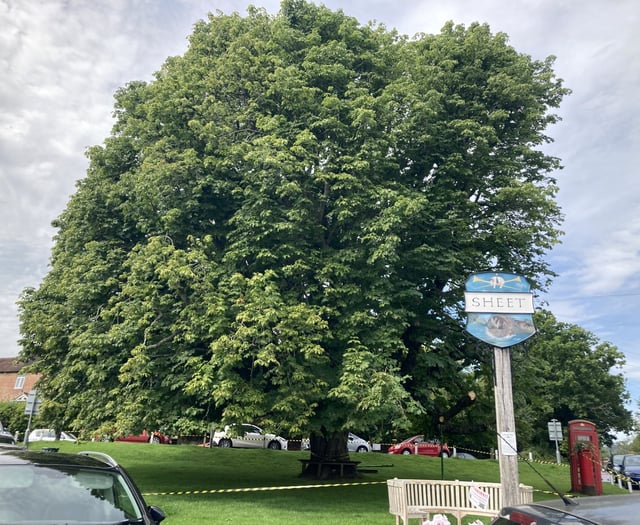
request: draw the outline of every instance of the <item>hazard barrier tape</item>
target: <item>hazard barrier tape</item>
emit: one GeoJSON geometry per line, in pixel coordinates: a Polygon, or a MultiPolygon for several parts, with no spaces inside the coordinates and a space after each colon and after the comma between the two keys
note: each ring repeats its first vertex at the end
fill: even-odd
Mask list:
{"type": "MultiPolygon", "coordinates": [[[[183,495],[218,494],[235,493],[262,492],[270,491],[308,489],[344,487],[363,486],[386,484],[386,481],[376,481],[372,482],[364,482],[342,483],[315,485],[274,486],[270,487],[257,487],[225,489],[193,490],[174,491],[162,492],[145,492],[142,496],[160,496],[183,495]]],[[[550,490],[534,489],[534,492],[545,494],[558,495],[558,493],[550,490]]],[[[571,494],[563,494],[568,497],[576,497],[571,494]]]]}
{"type": "Polygon", "coordinates": [[[449,449],[452,450],[467,452],[474,454],[485,456],[489,457],[490,459],[493,455],[493,451],[489,451],[464,447],[454,446],[450,446],[449,449]]]}
{"type": "Polygon", "coordinates": [[[640,482],[634,480],[624,475],[619,472],[609,468],[605,468],[604,470],[609,473],[612,477],[620,482],[626,483],[631,486],[640,488],[640,482]]]}
{"type": "MultiPolygon", "coordinates": [[[[560,493],[550,490],[536,489],[534,488],[533,492],[544,494],[547,494],[556,497],[560,497],[560,493]]],[[[563,493],[562,496],[564,496],[568,498],[575,498],[581,496],[570,493],[563,493]]]]}
{"type": "Polygon", "coordinates": [[[342,483],[315,485],[274,486],[270,487],[253,487],[245,488],[223,489],[197,490],[181,491],[159,492],[151,492],[143,493],[143,496],[187,495],[208,494],[235,493],[286,490],[303,489],[342,487],[386,484],[386,481],[374,481],[372,482],[364,482],[342,483]]]}
{"type": "MultiPolygon", "coordinates": [[[[490,451],[453,446],[449,448],[452,450],[468,452],[479,455],[481,454],[490,458],[495,459],[495,452],[490,451]]],[[[568,467],[568,464],[559,464],[555,461],[538,459],[532,459],[523,460],[526,461],[541,464],[556,465],[564,467],[568,467]]]]}
{"type": "Polygon", "coordinates": [[[526,460],[533,463],[549,465],[554,465],[565,468],[569,467],[569,464],[565,463],[562,463],[558,464],[557,461],[545,460],[536,459],[532,459],[530,460],[526,460]]]}

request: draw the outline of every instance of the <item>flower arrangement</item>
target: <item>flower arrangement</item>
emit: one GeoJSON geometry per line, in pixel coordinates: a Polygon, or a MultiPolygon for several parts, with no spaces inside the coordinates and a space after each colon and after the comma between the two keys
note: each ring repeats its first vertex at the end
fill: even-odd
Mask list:
{"type": "MultiPolygon", "coordinates": [[[[432,520],[426,520],[422,522],[422,525],[451,525],[450,522],[446,516],[441,514],[435,514],[432,520]]],[[[478,519],[468,524],[469,525],[485,525],[480,519],[478,519]]]]}
{"type": "Polygon", "coordinates": [[[451,525],[448,519],[445,515],[440,514],[436,514],[435,516],[434,514],[433,520],[426,520],[421,524],[424,525],[451,525]]]}

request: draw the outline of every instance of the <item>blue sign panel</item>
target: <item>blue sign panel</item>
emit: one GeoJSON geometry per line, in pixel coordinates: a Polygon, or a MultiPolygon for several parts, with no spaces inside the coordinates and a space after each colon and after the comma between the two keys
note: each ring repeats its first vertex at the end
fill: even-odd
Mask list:
{"type": "Polygon", "coordinates": [[[522,276],[508,273],[486,273],[472,274],[465,283],[465,310],[468,312],[466,330],[473,336],[487,343],[497,347],[504,348],[517,344],[529,338],[536,333],[533,321],[533,307],[532,296],[529,283],[522,276]]]}

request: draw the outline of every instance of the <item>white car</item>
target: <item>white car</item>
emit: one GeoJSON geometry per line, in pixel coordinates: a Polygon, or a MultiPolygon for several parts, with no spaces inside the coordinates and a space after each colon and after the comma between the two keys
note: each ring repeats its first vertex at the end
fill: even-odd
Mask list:
{"type": "MultiPolygon", "coordinates": [[[[35,429],[29,433],[28,442],[45,441],[56,441],[56,433],[54,429],[35,429]]],[[[67,441],[78,442],[76,436],[69,432],[61,432],[59,440],[63,441],[67,441]]]]}
{"type": "Polygon", "coordinates": [[[347,448],[349,452],[355,452],[359,453],[364,452],[370,452],[371,448],[370,443],[354,434],[350,432],[348,435],[347,448]]]}
{"type": "MultiPolygon", "coordinates": [[[[371,447],[370,443],[356,435],[350,432],[349,431],[347,443],[347,448],[348,452],[358,452],[356,453],[371,452],[371,447]]],[[[310,447],[310,442],[308,438],[302,441],[302,450],[308,450],[310,447]]]]}
{"type": "Polygon", "coordinates": [[[251,424],[243,424],[234,426],[225,426],[224,430],[214,432],[211,441],[211,445],[226,448],[266,448],[274,450],[287,450],[288,446],[288,441],[282,437],[269,433],[265,433],[261,428],[251,424]]]}

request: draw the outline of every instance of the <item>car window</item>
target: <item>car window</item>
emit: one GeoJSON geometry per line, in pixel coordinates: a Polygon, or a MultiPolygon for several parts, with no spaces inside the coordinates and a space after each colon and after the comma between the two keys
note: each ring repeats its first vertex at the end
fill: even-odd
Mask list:
{"type": "Polygon", "coordinates": [[[130,488],[122,476],[118,476],[113,488],[114,500],[113,502],[115,506],[123,511],[128,519],[140,519],[141,515],[138,507],[135,503],[135,498],[130,488]]]}
{"type": "Polygon", "coordinates": [[[623,463],[626,466],[636,466],[640,465],[640,456],[628,456],[624,458],[623,463]]]}
{"type": "Polygon", "coordinates": [[[8,475],[7,466],[0,468],[0,477],[3,481],[0,497],[0,523],[34,522],[46,518],[48,522],[68,523],[73,521],[82,522],[118,523],[127,520],[136,520],[142,518],[136,501],[124,478],[118,472],[95,469],[79,469],[75,467],[39,466],[27,464],[11,466],[11,479],[8,475]],[[9,479],[15,480],[15,486],[9,486],[9,479]]]}

